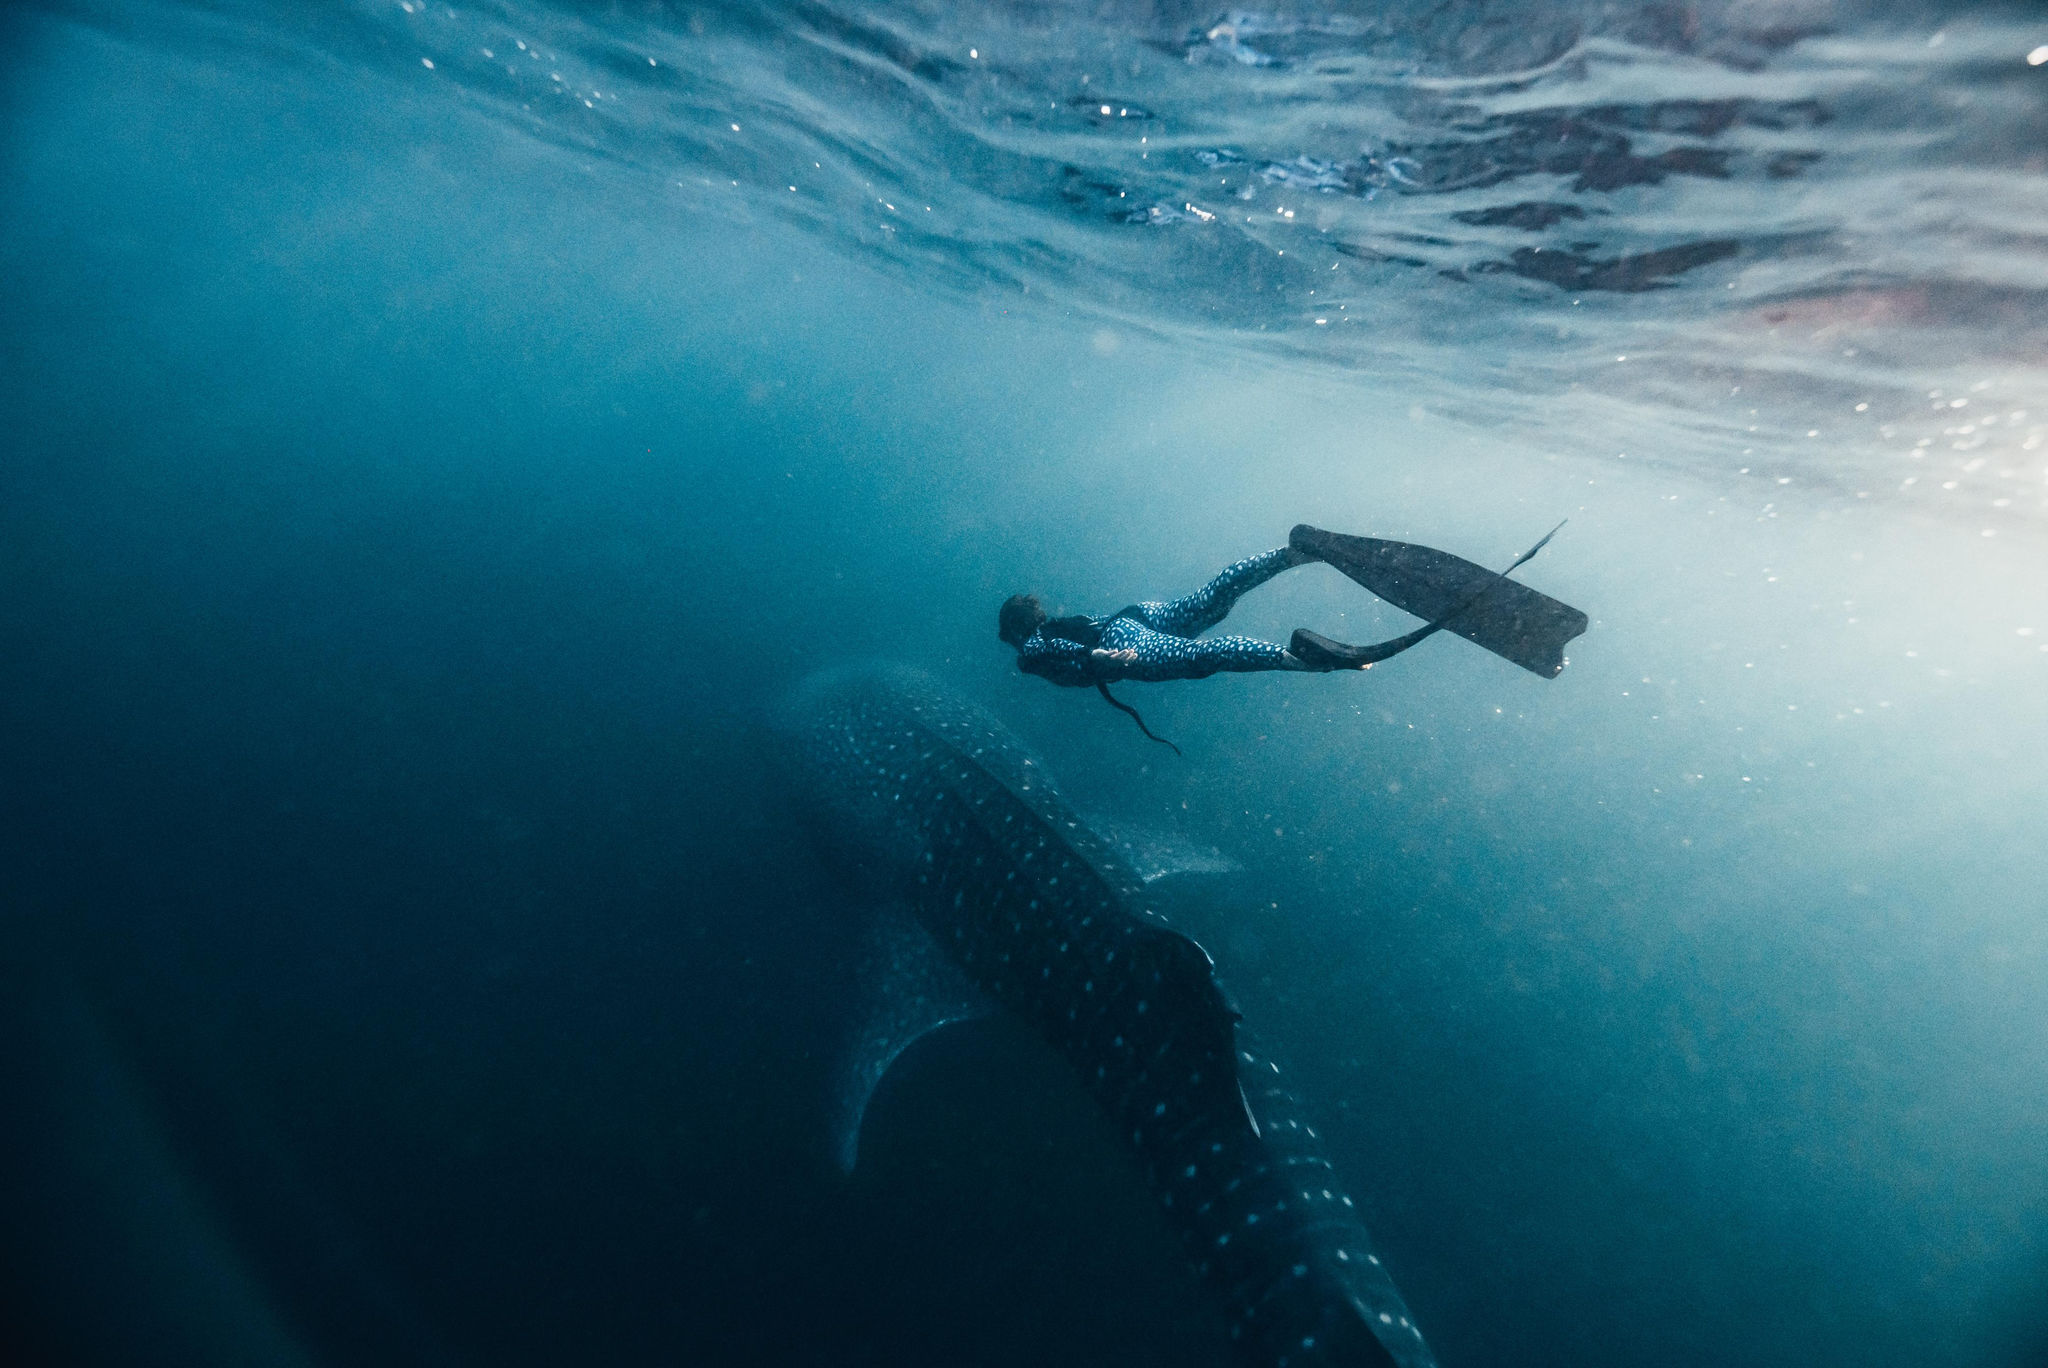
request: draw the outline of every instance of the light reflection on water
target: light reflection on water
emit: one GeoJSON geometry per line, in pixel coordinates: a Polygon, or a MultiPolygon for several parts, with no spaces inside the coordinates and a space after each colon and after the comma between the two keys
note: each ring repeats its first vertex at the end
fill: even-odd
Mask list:
{"type": "Polygon", "coordinates": [[[1942,18],[1840,5],[1610,9],[1571,6],[1197,11],[1195,7],[777,4],[630,11],[506,3],[462,7],[367,0],[318,29],[295,24],[284,40],[344,54],[415,86],[426,81],[608,171],[620,188],[721,215],[743,208],[777,214],[856,255],[929,284],[1220,352],[1248,350],[1398,382],[1431,410],[1503,426],[1549,452],[1672,466],[1765,504],[1786,484],[1833,499],[1896,502],[1997,530],[2048,511],[2048,257],[2040,224],[2048,223],[2048,71],[2030,63],[2040,26],[1992,12],[1942,18]]]}

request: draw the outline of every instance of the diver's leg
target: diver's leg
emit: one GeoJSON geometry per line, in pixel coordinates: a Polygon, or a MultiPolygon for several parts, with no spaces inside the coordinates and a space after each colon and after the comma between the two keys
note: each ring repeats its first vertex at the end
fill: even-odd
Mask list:
{"type": "Polygon", "coordinates": [[[1146,682],[1204,678],[1219,672],[1299,671],[1317,669],[1280,645],[1250,637],[1231,635],[1198,640],[1147,631],[1130,642],[1128,648],[1136,652],[1137,660],[1123,667],[1123,677],[1146,682]]]}
{"type": "Polygon", "coordinates": [[[1136,605],[1139,619],[1154,630],[1178,637],[1193,637],[1222,621],[1243,594],[1288,569],[1314,558],[1291,547],[1282,547],[1235,562],[1199,590],[1168,602],[1149,602],[1136,605]]]}

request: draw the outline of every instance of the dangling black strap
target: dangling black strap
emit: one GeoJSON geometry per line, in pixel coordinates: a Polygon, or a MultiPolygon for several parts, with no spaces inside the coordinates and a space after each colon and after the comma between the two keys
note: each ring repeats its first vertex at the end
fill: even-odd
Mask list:
{"type": "Polygon", "coordinates": [[[1112,706],[1130,716],[1144,735],[1154,741],[1167,746],[1179,757],[1183,754],[1178,746],[1168,740],[1153,733],[1146,724],[1136,709],[1120,701],[1111,694],[1105,682],[1097,680],[1095,686],[1103,698],[1112,706]]]}

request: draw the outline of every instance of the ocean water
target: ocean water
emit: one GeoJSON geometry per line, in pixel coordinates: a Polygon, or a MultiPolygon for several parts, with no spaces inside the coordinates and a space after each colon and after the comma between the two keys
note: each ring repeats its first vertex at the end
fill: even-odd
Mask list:
{"type": "MultiPolygon", "coordinates": [[[[1164,895],[1292,1075],[1443,1365],[2034,1365],[2048,1362],[2048,24],[2032,6],[1781,0],[1681,3],[1034,4],[40,0],[0,15],[0,1031],[0,1344],[26,1364],[1226,1364],[1228,1343],[1128,1155],[1058,1060],[1012,1021],[975,1022],[920,1042],[881,1084],[849,1179],[832,1166],[826,1094],[860,1003],[859,900],[816,855],[766,729],[778,701],[815,669],[876,657],[911,663],[1007,721],[1104,829],[1165,832],[1215,857],[1164,895]],[[1010,592],[1091,613],[1183,591],[1305,521],[1502,562],[1569,517],[1521,579],[1592,616],[1554,682],[1441,636],[1363,676],[1249,676],[1124,689],[1178,758],[1092,697],[1019,674],[992,621],[1010,592]]],[[[1248,596],[1232,629],[1374,640],[1415,624],[1314,566],[1248,596]]]]}

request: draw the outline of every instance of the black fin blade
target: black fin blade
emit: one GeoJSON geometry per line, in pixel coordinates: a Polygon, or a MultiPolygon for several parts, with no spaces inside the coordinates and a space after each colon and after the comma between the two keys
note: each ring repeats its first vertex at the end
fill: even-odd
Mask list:
{"type": "Polygon", "coordinates": [[[1590,621],[1583,612],[1485,567],[1433,548],[1395,541],[1346,535],[1303,526],[1290,537],[1291,545],[1324,561],[1387,602],[1426,621],[1437,622],[1477,594],[1481,595],[1443,627],[1544,678],[1553,678],[1563,669],[1565,644],[1586,631],[1590,621]]]}

